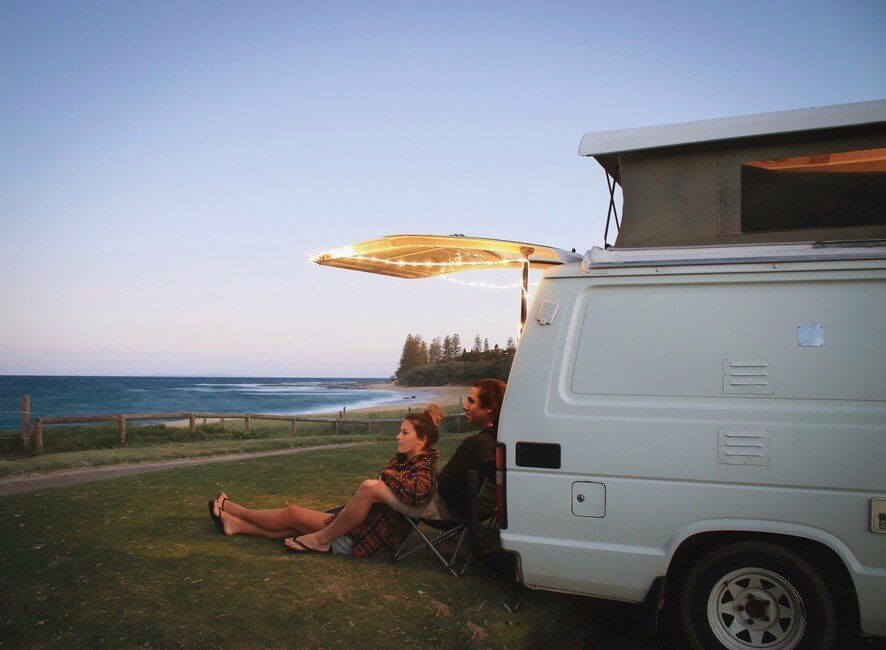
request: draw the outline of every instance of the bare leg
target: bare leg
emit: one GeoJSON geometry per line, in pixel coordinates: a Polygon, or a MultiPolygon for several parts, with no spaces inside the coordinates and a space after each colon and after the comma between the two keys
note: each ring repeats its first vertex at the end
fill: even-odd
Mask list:
{"type": "MultiPolygon", "coordinates": [[[[294,530],[300,533],[314,532],[322,528],[329,515],[324,513],[294,505],[276,509],[254,510],[243,507],[227,499],[224,503],[224,512],[236,518],[252,524],[260,528],[271,531],[289,531],[294,530]]],[[[220,511],[217,506],[216,511],[220,511]]]]}
{"type": "Polygon", "coordinates": [[[222,512],[221,515],[224,531],[226,535],[244,534],[272,539],[278,539],[288,537],[299,532],[294,530],[281,530],[277,531],[265,529],[231,515],[226,512],[222,512]]]}
{"type": "MultiPolygon", "coordinates": [[[[363,482],[354,495],[334,521],[328,526],[297,538],[298,542],[311,550],[322,551],[329,550],[334,539],[349,532],[365,520],[372,506],[376,503],[390,503],[390,499],[397,499],[392,491],[381,480],[371,479],[363,482]]],[[[286,545],[292,548],[299,548],[289,544],[287,539],[286,545]]]]}

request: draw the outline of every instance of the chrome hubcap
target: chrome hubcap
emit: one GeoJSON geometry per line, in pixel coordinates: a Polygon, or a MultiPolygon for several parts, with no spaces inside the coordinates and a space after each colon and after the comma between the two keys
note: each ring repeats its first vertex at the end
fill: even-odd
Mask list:
{"type": "Polygon", "coordinates": [[[803,635],[805,628],[805,615],[802,599],[790,583],[779,575],[761,568],[744,568],[729,573],[714,585],[709,596],[707,608],[708,623],[718,640],[729,649],[739,650],[750,648],[775,648],[787,650],[796,646],[803,635]]]}

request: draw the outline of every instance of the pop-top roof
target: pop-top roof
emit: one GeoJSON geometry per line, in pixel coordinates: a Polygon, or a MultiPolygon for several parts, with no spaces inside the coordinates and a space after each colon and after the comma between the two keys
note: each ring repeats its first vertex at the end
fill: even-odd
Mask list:
{"type": "Polygon", "coordinates": [[[886,99],[863,102],[698,121],[600,132],[589,132],[583,136],[578,153],[583,156],[602,156],[616,153],[776,134],[809,131],[886,122],[886,99]]]}
{"type": "Polygon", "coordinates": [[[404,278],[421,278],[457,272],[500,267],[519,267],[527,259],[531,268],[546,268],[556,265],[581,261],[581,255],[552,247],[529,243],[454,235],[405,235],[388,236],[343,247],[311,256],[310,260],[322,265],[404,278]]]}

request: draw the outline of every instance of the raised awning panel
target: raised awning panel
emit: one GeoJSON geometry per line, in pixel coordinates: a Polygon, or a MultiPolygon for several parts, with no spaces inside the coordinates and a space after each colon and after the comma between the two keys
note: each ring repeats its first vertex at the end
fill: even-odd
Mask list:
{"type": "Polygon", "coordinates": [[[552,247],[529,243],[455,235],[417,235],[406,234],[388,236],[334,249],[326,252],[311,256],[310,260],[322,265],[410,279],[421,278],[457,272],[493,268],[518,267],[527,259],[531,268],[542,268],[581,261],[581,255],[552,247]]]}

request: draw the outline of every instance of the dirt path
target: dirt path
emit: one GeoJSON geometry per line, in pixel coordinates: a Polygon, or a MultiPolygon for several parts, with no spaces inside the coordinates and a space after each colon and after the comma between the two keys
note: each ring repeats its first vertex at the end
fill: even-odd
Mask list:
{"type": "Polygon", "coordinates": [[[217,462],[225,462],[281,455],[295,454],[324,449],[354,447],[380,443],[374,442],[356,442],[328,445],[319,445],[267,451],[219,455],[161,461],[98,467],[81,468],[51,472],[46,474],[4,478],[0,479],[0,496],[31,492],[43,488],[97,481],[144,473],[217,462]]]}

